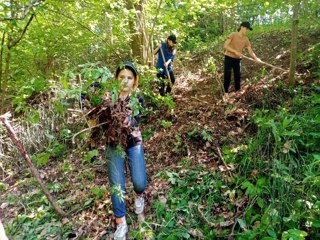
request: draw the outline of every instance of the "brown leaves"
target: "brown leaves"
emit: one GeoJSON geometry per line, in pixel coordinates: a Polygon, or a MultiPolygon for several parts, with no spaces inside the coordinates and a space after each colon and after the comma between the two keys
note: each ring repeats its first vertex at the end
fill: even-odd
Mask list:
{"type": "Polygon", "coordinates": [[[131,131],[129,124],[125,122],[127,118],[131,115],[131,111],[128,106],[127,102],[120,99],[120,97],[113,105],[110,94],[107,94],[103,99],[101,104],[95,107],[88,108],[87,115],[89,126],[93,127],[98,125],[102,125],[91,129],[91,137],[86,141],[90,141],[92,145],[96,146],[97,145],[99,146],[107,144],[112,146],[116,146],[120,144],[125,148],[127,145],[127,138],[131,131]]]}

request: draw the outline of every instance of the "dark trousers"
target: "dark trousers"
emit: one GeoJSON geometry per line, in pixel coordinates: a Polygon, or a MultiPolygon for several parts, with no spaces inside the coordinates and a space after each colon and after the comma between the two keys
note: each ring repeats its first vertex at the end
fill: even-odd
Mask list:
{"type": "Polygon", "coordinates": [[[241,71],[241,59],[237,59],[227,56],[225,56],[224,65],[224,89],[226,93],[228,93],[229,87],[231,80],[231,72],[233,69],[234,74],[235,90],[236,91],[240,90],[241,71]]]}
{"type": "Polygon", "coordinates": [[[174,86],[175,79],[173,71],[170,71],[169,73],[171,81],[171,85],[167,80],[167,85],[166,82],[167,76],[166,74],[158,73],[157,76],[160,80],[160,85],[159,92],[161,96],[163,96],[167,93],[170,93],[172,89],[173,84],[174,86]],[[166,86],[166,90],[165,88],[166,86]]]}

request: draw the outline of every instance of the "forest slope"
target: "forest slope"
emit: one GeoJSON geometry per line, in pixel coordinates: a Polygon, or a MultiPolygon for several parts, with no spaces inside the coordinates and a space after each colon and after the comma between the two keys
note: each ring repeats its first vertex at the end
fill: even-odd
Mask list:
{"type": "MultiPolygon", "coordinates": [[[[232,164],[226,165],[221,154],[224,147],[234,148],[242,145],[247,137],[255,134],[257,130],[255,125],[250,122],[250,116],[255,109],[262,109],[266,107],[276,109],[293,96],[292,91],[279,87],[287,81],[287,75],[279,70],[273,70],[269,67],[254,64],[247,60],[243,60],[243,81],[242,90],[227,99],[222,98],[219,81],[222,81],[222,42],[207,52],[195,53],[191,57],[191,61],[178,60],[175,66],[177,81],[172,94],[176,107],[172,110],[165,107],[157,108],[151,104],[147,106],[150,114],[143,119],[142,129],[145,137],[145,147],[148,177],[147,202],[147,221],[156,222],[154,202],[158,201],[161,196],[165,196],[172,183],[161,178],[158,174],[167,171],[190,171],[201,165],[204,169],[204,173],[220,175],[222,179],[229,181],[232,175],[236,170],[232,164]],[[208,72],[206,68],[215,65],[214,71],[208,72]],[[207,64],[213,58],[213,63],[207,64]]],[[[70,153],[67,158],[60,162],[50,162],[40,170],[43,178],[47,182],[51,191],[60,202],[64,209],[71,210],[69,217],[61,220],[53,214],[42,194],[34,183],[28,171],[21,171],[8,178],[5,183],[11,186],[1,194],[1,202],[5,203],[0,210],[0,218],[4,220],[5,225],[14,239],[26,239],[31,236],[40,235],[48,239],[78,239],[82,236],[91,239],[108,239],[112,231],[113,221],[111,209],[110,194],[106,191],[108,184],[105,165],[97,166],[79,161],[83,157],[78,149],[70,149],[70,153]],[[101,189],[102,196],[98,195],[101,189]],[[21,199],[20,202],[12,199],[21,199]]],[[[253,36],[252,41],[253,47],[258,57],[265,61],[280,67],[287,69],[289,65],[289,46],[290,32],[271,32],[253,36]]],[[[299,37],[299,48],[302,52],[298,62],[298,73],[301,80],[298,84],[303,85],[308,84],[312,79],[308,76],[309,60],[303,57],[308,53],[309,47],[316,43],[316,33],[304,34],[299,37]]],[[[130,190],[126,198],[129,208],[129,219],[135,219],[132,208],[133,194],[130,190]]],[[[212,212],[212,216],[224,213],[222,207],[212,212]]],[[[132,229],[136,229],[135,221],[130,222],[132,229]]],[[[237,212],[233,212],[230,218],[236,217],[237,212]]],[[[226,224],[226,228],[232,227],[233,223],[226,224]]],[[[102,162],[104,157],[103,153],[99,158],[102,162]]],[[[128,189],[132,188],[128,182],[128,189]]],[[[196,237],[196,233],[190,234],[196,237]]]]}

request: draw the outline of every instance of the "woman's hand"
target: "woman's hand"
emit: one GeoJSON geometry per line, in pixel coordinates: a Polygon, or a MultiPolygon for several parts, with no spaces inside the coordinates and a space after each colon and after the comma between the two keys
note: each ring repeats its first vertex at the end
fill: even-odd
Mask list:
{"type": "Polygon", "coordinates": [[[132,111],[129,111],[129,112],[123,123],[125,123],[123,124],[127,127],[131,127],[131,121],[132,115],[132,111]]]}

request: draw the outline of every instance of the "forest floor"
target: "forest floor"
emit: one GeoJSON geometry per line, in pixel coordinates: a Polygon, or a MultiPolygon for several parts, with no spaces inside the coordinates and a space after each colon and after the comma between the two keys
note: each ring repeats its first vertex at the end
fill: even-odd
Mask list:
{"type": "MultiPolygon", "coordinates": [[[[160,192],[162,197],[170,187],[170,184],[159,177],[159,173],[166,170],[175,171],[183,170],[182,162],[189,161],[191,167],[200,164],[205,165],[208,170],[219,171],[226,177],[236,169],[231,165],[226,165],[221,154],[223,146],[231,148],[239,146],[248,136],[252,136],[256,131],[255,127],[250,123],[250,115],[255,109],[263,107],[266,99],[276,108],[281,101],[291,97],[287,92],[280,92],[278,85],[287,82],[288,74],[261,64],[256,64],[248,60],[243,60],[242,90],[236,93],[231,88],[231,92],[227,98],[221,90],[221,86],[223,67],[222,43],[207,53],[189,55],[190,60],[183,60],[183,53],[179,60],[179,54],[174,65],[176,80],[172,94],[176,107],[172,110],[164,107],[158,109],[154,106],[146,106],[151,112],[147,119],[142,119],[142,131],[149,133],[144,143],[148,180],[148,186],[146,192],[146,219],[152,219],[153,211],[152,202],[158,199],[160,192]],[[210,73],[204,70],[210,57],[214,58],[216,67],[214,71],[210,73]]],[[[68,156],[68,166],[70,170],[66,173],[64,169],[67,161],[48,163],[40,172],[44,181],[64,185],[63,191],[52,191],[56,199],[64,199],[62,206],[65,211],[72,210],[67,217],[61,220],[61,225],[70,225],[72,230],[67,238],[71,239],[81,239],[81,236],[86,236],[90,239],[110,239],[114,227],[110,195],[108,191],[99,199],[92,198],[91,188],[97,186],[104,186],[108,189],[108,183],[105,164],[101,166],[82,164],[79,160],[79,149],[73,149],[68,156]]],[[[285,32],[280,35],[274,32],[251,40],[256,55],[264,61],[285,69],[289,69],[289,43],[285,44],[284,39],[290,39],[290,32],[285,32]]],[[[26,184],[33,182],[28,171],[24,171],[5,181],[11,186],[0,196],[3,200],[8,193],[17,198],[23,198],[23,194],[29,194],[38,189],[37,185],[26,184]]],[[[0,208],[0,217],[6,225],[19,214],[28,212],[28,206],[9,204],[2,204],[0,208]]],[[[133,207],[133,201],[134,197],[129,175],[127,173],[127,187],[128,191],[126,198],[129,223],[132,228],[136,228],[133,207]]],[[[316,37],[303,35],[299,40],[299,49],[307,50],[316,37]]],[[[298,64],[298,72],[302,77],[307,67],[303,62],[298,64]]],[[[104,156],[100,155],[99,160],[103,160],[104,156]]],[[[58,223],[46,223],[50,226],[58,223]]],[[[53,236],[51,239],[61,239],[53,236]]],[[[299,84],[305,84],[302,80],[299,84]]]]}

